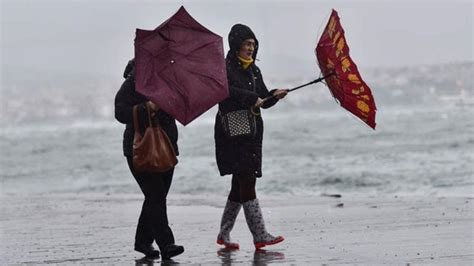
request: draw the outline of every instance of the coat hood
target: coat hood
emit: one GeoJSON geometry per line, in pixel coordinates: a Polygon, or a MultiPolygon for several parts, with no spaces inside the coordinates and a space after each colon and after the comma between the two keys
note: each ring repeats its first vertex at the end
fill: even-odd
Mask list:
{"type": "Polygon", "coordinates": [[[129,60],[125,68],[124,72],[123,77],[126,78],[134,76],[135,72],[135,60],[134,58],[130,60],[129,60]]]}
{"type": "Polygon", "coordinates": [[[255,60],[257,55],[259,44],[259,43],[255,35],[249,27],[245,25],[241,24],[235,24],[231,29],[228,36],[228,40],[230,49],[228,53],[228,56],[235,57],[236,59],[236,54],[239,50],[241,45],[245,40],[250,38],[254,39],[256,43],[253,58],[255,60]]]}

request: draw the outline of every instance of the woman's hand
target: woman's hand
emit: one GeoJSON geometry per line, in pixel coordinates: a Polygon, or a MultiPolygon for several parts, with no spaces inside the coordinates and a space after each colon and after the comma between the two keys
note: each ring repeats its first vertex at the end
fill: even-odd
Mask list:
{"type": "Polygon", "coordinates": [[[281,99],[285,97],[288,94],[289,90],[287,89],[277,89],[273,92],[273,96],[277,98],[277,99],[281,99]]]}
{"type": "Polygon", "coordinates": [[[254,108],[259,108],[264,104],[265,100],[264,100],[259,97],[254,105],[254,108]]]}
{"type": "Polygon", "coordinates": [[[159,109],[158,105],[151,101],[148,101],[147,103],[150,108],[151,111],[153,112],[157,112],[160,108],[159,109]]]}
{"type": "MultiPolygon", "coordinates": [[[[283,98],[288,94],[289,90],[287,89],[277,89],[273,92],[273,96],[278,99],[282,99],[283,98]]],[[[266,99],[262,99],[259,97],[254,105],[254,108],[260,108],[265,103],[266,99]]]]}

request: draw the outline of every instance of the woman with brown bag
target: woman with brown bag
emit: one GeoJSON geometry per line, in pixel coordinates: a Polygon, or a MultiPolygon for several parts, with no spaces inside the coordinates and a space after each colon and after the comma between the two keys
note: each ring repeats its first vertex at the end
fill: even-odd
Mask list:
{"type": "Polygon", "coordinates": [[[149,101],[135,90],[134,60],[132,58],[129,62],[125,70],[124,75],[125,80],[116,95],[115,100],[115,118],[120,122],[126,125],[123,140],[123,153],[126,158],[131,172],[144,195],[144,200],[136,231],[134,249],[144,254],[148,257],[152,257],[156,258],[160,256],[160,252],[163,259],[167,259],[185,252],[182,246],[176,245],[172,231],[168,223],[166,198],[170,188],[174,171],[174,167],[165,172],[158,172],[160,173],[138,171],[134,166],[133,159],[133,146],[135,130],[134,125],[133,110],[135,106],[138,111],[139,132],[143,135],[148,124],[149,118],[148,114],[150,110],[151,119],[161,126],[171,142],[173,148],[176,155],[178,155],[178,148],[177,143],[178,133],[175,119],[157,107],[153,102],[149,101]],[[155,240],[160,250],[155,250],[153,246],[155,240]]]}

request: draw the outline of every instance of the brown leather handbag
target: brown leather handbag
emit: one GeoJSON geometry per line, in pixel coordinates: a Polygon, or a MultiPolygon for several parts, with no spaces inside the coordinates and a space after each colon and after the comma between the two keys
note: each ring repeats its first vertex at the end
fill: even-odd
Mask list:
{"type": "Polygon", "coordinates": [[[135,133],[134,132],[133,149],[133,165],[136,172],[166,172],[175,166],[178,162],[175,152],[170,140],[165,132],[160,125],[154,125],[152,122],[150,108],[147,102],[146,106],[148,114],[148,127],[146,128],[143,137],[140,133],[138,117],[138,107],[136,104],[133,108],[133,118],[135,133]]]}

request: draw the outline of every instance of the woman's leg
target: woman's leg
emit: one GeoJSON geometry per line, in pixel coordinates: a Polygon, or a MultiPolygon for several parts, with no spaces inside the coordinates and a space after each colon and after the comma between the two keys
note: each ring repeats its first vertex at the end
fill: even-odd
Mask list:
{"type": "Polygon", "coordinates": [[[163,188],[164,188],[162,201],[164,202],[161,206],[160,212],[162,212],[164,219],[161,224],[163,233],[163,238],[162,240],[155,239],[157,243],[160,247],[161,250],[163,246],[176,243],[171,229],[168,222],[167,213],[167,195],[169,191],[171,185],[174,172],[174,167],[172,169],[166,172],[155,175],[155,178],[158,178],[162,180],[163,188]],[[160,244],[159,240],[164,243],[160,244]]]}
{"type": "Polygon", "coordinates": [[[256,182],[256,178],[255,176],[243,175],[239,175],[237,179],[238,179],[239,184],[240,196],[241,203],[247,202],[247,201],[251,200],[256,199],[256,188],[255,190],[256,182]]]}
{"type": "Polygon", "coordinates": [[[172,168],[172,169],[164,174],[163,177],[165,192],[165,197],[166,197],[169,191],[172,181],[174,172],[174,168],[172,168]]]}
{"type": "MultiPolygon", "coordinates": [[[[139,217],[136,231],[135,240],[135,246],[141,246],[139,245],[147,246],[151,246],[154,240],[153,231],[151,224],[151,219],[149,214],[147,211],[145,204],[145,199],[142,205],[142,209],[139,217]]],[[[130,170],[132,174],[136,180],[145,198],[146,199],[144,187],[143,189],[144,182],[140,181],[144,178],[134,171],[133,165],[133,161],[132,157],[127,157],[127,162],[130,170]]]]}
{"type": "Polygon", "coordinates": [[[131,158],[129,156],[129,165],[135,178],[141,189],[145,197],[137,228],[136,243],[152,243],[154,238],[160,248],[161,249],[170,244],[174,244],[174,237],[168,223],[167,213],[166,198],[172,179],[173,173],[173,169],[167,172],[158,174],[142,173],[136,173],[133,168],[133,163],[131,158]]]}
{"type": "Polygon", "coordinates": [[[272,245],[280,242],[285,239],[281,236],[275,237],[267,232],[265,228],[265,225],[261,209],[259,203],[258,199],[256,197],[256,192],[255,188],[256,182],[256,176],[246,176],[248,177],[241,176],[239,179],[241,193],[240,194],[245,215],[248,226],[253,236],[254,242],[256,249],[259,249],[263,247],[268,245],[272,245]]]}
{"type": "Polygon", "coordinates": [[[222,215],[220,226],[220,231],[217,237],[217,244],[223,245],[229,249],[238,249],[240,244],[231,242],[230,237],[230,233],[234,225],[237,216],[241,208],[240,197],[240,191],[238,179],[236,176],[232,176],[232,183],[227,202],[222,215]]]}
{"type": "Polygon", "coordinates": [[[241,202],[240,197],[240,188],[238,178],[238,177],[234,175],[232,176],[231,185],[231,189],[228,196],[228,200],[235,202],[241,202]]]}
{"type": "Polygon", "coordinates": [[[154,239],[162,251],[167,245],[176,243],[171,229],[169,226],[167,214],[167,206],[166,201],[167,189],[165,184],[165,180],[169,180],[173,174],[173,170],[163,173],[150,175],[144,183],[145,191],[145,207],[150,216],[154,239]]]}

